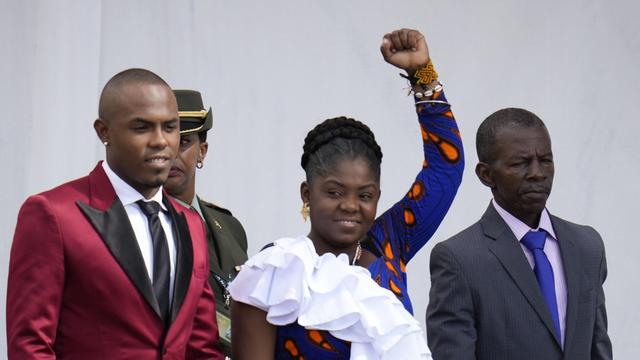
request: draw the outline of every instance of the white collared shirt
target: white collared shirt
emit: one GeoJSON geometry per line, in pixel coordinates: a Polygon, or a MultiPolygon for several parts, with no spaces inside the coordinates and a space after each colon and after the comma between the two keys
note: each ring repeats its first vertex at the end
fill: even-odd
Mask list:
{"type": "Polygon", "coordinates": [[[533,254],[521,241],[524,236],[530,231],[545,230],[547,235],[543,251],[546,255],[551,265],[554,275],[554,283],[559,319],[561,344],[564,344],[566,320],[567,290],[566,281],[560,249],[548,212],[546,208],[542,211],[538,227],[539,228],[533,229],[504,209],[493,199],[492,204],[496,210],[512,231],[519,243],[532,269],[534,268],[535,262],[533,254]]]}
{"type": "Polygon", "coordinates": [[[150,201],[155,201],[159,203],[162,210],[159,215],[160,221],[165,233],[169,249],[170,267],[170,284],[169,290],[171,295],[168,302],[172,304],[175,274],[176,252],[176,246],[172,227],[171,218],[168,214],[168,209],[162,201],[163,195],[162,186],[152,198],[148,200],[141,194],[117,175],[109,166],[106,161],[103,161],[102,166],[117,195],[125,209],[134,233],[145,264],[148,275],[151,283],[153,280],[153,244],[147,217],[136,203],[137,200],[150,201]]]}

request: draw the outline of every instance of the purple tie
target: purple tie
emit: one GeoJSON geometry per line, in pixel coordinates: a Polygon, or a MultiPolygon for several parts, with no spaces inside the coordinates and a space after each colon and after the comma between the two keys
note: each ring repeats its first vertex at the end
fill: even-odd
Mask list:
{"type": "Polygon", "coordinates": [[[543,250],[545,244],[547,233],[543,230],[538,231],[530,231],[522,238],[521,243],[533,253],[535,265],[534,266],[534,272],[543,296],[548,307],[558,336],[561,336],[560,330],[558,310],[556,297],[553,270],[549,261],[543,250]]]}

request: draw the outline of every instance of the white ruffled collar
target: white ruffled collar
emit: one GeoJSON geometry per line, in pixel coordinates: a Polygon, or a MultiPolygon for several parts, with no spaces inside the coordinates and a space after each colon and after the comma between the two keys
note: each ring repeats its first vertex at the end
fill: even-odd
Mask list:
{"type": "Polygon", "coordinates": [[[248,260],[228,289],[234,300],[254,306],[267,312],[267,321],[277,327],[295,322],[308,329],[326,330],[339,339],[351,342],[351,359],[401,359],[405,360],[432,359],[418,321],[409,314],[398,299],[387,289],[381,287],[373,281],[368,270],[359,266],[349,266],[348,255],[328,253],[318,256],[311,240],[304,236],[296,238],[283,238],[275,241],[273,246],[265,249],[248,260]]]}

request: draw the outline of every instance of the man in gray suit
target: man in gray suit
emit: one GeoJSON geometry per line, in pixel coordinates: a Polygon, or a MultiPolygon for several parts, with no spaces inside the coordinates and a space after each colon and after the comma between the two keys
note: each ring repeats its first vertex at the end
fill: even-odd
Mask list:
{"type": "Polygon", "coordinates": [[[479,221],[455,236],[436,245],[431,254],[431,286],[426,317],[429,344],[435,360],[482,359],[553,360],[612,359],[611,343],[607,333],[607,321],[603,285],[607,273],[604,246],[600,235],[591,227],[574,224],[549,214],[545,206],[552,185],[554,168],[550,137],[544,123],[534,114],[526,110],[510,108],[498,111],[487,118],[478,129],[476,143],[479,160],[475,171],[482,183],[492,190],[493,200],[479,221]]]}

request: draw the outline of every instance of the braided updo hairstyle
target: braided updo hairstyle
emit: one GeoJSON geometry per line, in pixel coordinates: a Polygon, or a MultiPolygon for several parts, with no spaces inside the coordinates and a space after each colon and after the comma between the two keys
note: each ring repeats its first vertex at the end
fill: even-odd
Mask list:
{"type": "Polygon", "coordinates": [[[315,176],[327,176],[332,171],[339,160],[363,158],[367,162],[377,181],[380,181],[380,166],[383,155],[373,133],[368,126],[359,121],[345,117],[328,119],[319,124],[307,134],[303,148],[304,152],[301,159],[301,166],[305,170],[307,182],[311,182],[315,176]]]}

